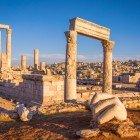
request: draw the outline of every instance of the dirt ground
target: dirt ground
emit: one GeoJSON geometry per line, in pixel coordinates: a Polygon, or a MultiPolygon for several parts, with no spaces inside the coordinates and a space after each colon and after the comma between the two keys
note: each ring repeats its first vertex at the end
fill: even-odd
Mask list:
{"type": "MultiPolygon", "coordinates": [[[[91,116],[90,112],[77,112],[75,113],[69,113],[57,114],[48,116],[44,116],[42,115],[36,116],[29,122],[14,121],[12,122],[1,122],[0,127],[0,139],[3,140],[42,140],[69,139],[73,140],[76,139],[81,139],[77,137],[75,133],[78,130],[85,129],[89,128],[89,124],[91,117],[91,116]]],[[[136,124],[140,124],[140,113],[136,111],[129,111],[129,118],[131,118],[136,124]]],[[[110,136],[107,138],[104,136],[100,135],[100,136],[93,138],[89,139],[92,140],[107,140],[105,139],[112,140],[119,140],[120,138],[115,136],[115,135],[110,136]]],[[[139,139],[133,138],[126,138],[122,140],[137,140],[139,139]]]]}
{"type": "MultiPolygon", "coordinates": [[[[79,139],[83,140],[83,138],[81,138],[77,137],[75,132],[82,129],[88,129],[91,118],[91,114],[90,111],[84,111],[82,112],[60,113],[59,114],[49,115],[38,115],[34,116],[32,120],[29,122],[22,122],[19,120],[14,120],[9,122],[3,121],[0,122],[0,140],[58,140],[67,139],[74,140],[79,139]]],[[[118,137],[113,134],[112,134],[107,137],[100,135],[97,137],[91,138],[87,140],[139,140],[136,138],[124,138],[122,139],[118,137]]],[[[140,124],[140,112],[138,111],[128,111],[128,115],[131,120],[136,124],[140,124]]],[[[9,106],[15,106],[11,103],[4,105],[5,101],[6,100],[2,100],[0,104],[0,107],[4,106],[8,107],[9,106]]]]}

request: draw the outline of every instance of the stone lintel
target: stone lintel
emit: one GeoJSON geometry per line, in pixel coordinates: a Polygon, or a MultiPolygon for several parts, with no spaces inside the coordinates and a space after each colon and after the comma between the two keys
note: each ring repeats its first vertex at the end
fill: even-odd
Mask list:
{"type": "Polygon", "coordinates": [[[98,39],[99,40],[109,40],[110,36],[110,29],[99,25],[83,19],[76,17],[78,18],[74,18],[70,20],[70,30],[74,30],[77,31],[78,34],[84,35],[89,37],[98,39]]]}
{"type": "Polygon", "coordinates": [[[1,24],[0,25],[0,29],[9,29],[11,27],[9,25],[1,24]]]}

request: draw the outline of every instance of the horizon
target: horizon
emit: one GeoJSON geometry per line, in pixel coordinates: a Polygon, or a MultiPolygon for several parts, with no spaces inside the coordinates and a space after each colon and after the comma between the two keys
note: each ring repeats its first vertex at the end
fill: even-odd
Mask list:
{"type": "MultiPolygon", "coordinates": [[[[56,0],[56,2],[48,0],[49,1],[42,0],[41,2],[36,0],[24,0],[19,2],[18,0],[12,0],[14,1],[6,0],[4,1],[0,0],[1,3],[0,8],[0,12],[3,13],[0,17],[0,24],[6,24],[11,27],[13,31],[12,36],[12,65],[20,65],[20,55],[27,55],[27,64],[32,66],[33,55],[33,51],[36,47],[40,52],[40,61],[45,61],[47,64],[52,63],[65,62],[66,40],[64,33],[66,31],[69,29],[69,19],[76,17],[82,18],[89,21],[100,25],[109,28],[111,32],[110,36],[111,40],[115,41],[115,46],[113,50],[113,59],[117,60],[126,61],[130,59],[135,60],[139,60],[140,58],[139,51],[140,53],[140,41],[139,43],[140,33],[138,29],[140,23],[139,12],[140,1],[136,0],[135,3],[131,0],[127,0],[121,1],[122,0],[115,1],[107,0],[107,2],[104,0],[94,0],[96,1],[88,0],[83,0],[82,2],[79,0],[76,1],[72,0],[67,2],[63,0],[60,1],[56,0]],[[67,6],[70,5],[70,7],[67,6]]],[[[102,61],[103,54],[102,47],[101,43],[97,40],[89,38],[84,36],[78,35],[78,61],[92,62],[95,61],[102,61]]],[[[6,31],[2,30],[2,50],[5,50],[5,32],[6,31]]]]}

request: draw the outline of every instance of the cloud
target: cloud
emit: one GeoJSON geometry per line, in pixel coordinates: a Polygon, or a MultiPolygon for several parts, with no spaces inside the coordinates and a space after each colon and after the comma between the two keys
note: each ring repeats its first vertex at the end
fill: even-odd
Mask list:
{"type": "Polygon", "coordinates": [[[126,54],[122,55],[118,55],[114,54],[113,57],[114,60],[119,60],[123,61],[130,60],[139,60],[140,59],[140,55],[124,55],[126,54]]]}
{"type": "MultiPolygon", "coordinates": [[[[40,54],[39,59],[39,61],[44,61],[48,64],[55,63],[65,62],[65,54],[40,54]]],[[[97,53],[99,54],[94,54],[90,55],[86,54],[87,55],[83,54],[77,55],[77,57],[78,61],[89,62],[98,62],[96,61],[100,62],[98,61],[102,62],[103,60],[103,53],[97,53]]],[[[138,60],[140,59],[140,55],[131,56],[125,55],[120,55],[114,54],[113,57],[114,60],[120,60],[124,61],[132,59],[132,60],[136,59],[134,60],[138,60]]],[[[29,65],[33,65],[33,54],[25,54],[27,57],[27,64],[29,65]]],[[[20,59],[14,58],[12,58],[12,64],[15,65],[20,65],[20,59]]]]}

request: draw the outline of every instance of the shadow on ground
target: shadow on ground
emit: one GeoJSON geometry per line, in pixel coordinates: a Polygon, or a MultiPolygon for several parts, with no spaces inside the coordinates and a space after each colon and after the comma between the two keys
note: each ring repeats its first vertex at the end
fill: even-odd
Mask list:
{"type": "MultiPolygon", "coordinates": [[[[75,132],[82,129],[88,129],[91,118],[91,113],[88,111],[84,112],[76,112],[66,113],[62,113],[51,115],[37,115],[29,122],[22,122],[18,120],[14,122],[1,122],[0,127],[0,139],[3,140],[7,140],[12,139],[19,140],[44,140],[53,139],[51,140],[60,139],[72,139],[70,140],[81,139],[76,136],[75,132]]],[[[104,140],[118,140],[121,138],[114,136],[110,138],[106,138],[105,136],[101,136],[94,138],[90,138],[93,140],[99,140],[97,139],[104,140]]],[[[134,118],[137,123],[139,123],[140,113],[138,112],[130,112],[129,110],[129,116],[134,118]],[[139,121],[136,120],[136,115],[137,117],[139,121]]],[[[134,140],[134,138],[128,138],[126,139],[122,139],[125,140],[134,140]]],[[[137,139],[135,138],[135,140],[139,140],[137,139]]]]}

